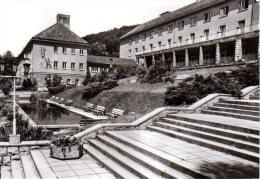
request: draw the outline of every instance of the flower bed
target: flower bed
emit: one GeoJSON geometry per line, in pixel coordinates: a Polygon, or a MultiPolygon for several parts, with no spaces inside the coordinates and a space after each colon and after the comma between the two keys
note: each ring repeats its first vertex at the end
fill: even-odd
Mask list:
{"type": "Polygon", "coordinates": [[[55,141],[51,144],[50,152],[50,156],[53,158],[59,159],[63,160],[76,159],[80,158],[83,154],[83,146],[81,142],[76,141],[76,139],[74,138],[67,137],[63,137],[55,141]]]}

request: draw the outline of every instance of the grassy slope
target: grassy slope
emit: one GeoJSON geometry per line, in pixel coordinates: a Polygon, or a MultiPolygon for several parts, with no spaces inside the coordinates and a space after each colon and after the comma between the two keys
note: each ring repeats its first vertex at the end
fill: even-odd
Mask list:
{"type": "Polygon", "coordinates": [[[164,106],[164,94],[166,90],[167,84],[125,84],[110,90],[104,91],[92,99],[87,101],[81,98],[81,94],[85,87],[79,87],[67,90],[63,92],[58,95],[67,99],[73,99],[76,106],[84,106],[88,102],[93,103],[97,105],[102,105],[106,107],[108,112],[113,108],[117,108],[125,110],[126,114],[132,112],[140,114],[144,114],[153,110],[158,107],[164,106]]]}

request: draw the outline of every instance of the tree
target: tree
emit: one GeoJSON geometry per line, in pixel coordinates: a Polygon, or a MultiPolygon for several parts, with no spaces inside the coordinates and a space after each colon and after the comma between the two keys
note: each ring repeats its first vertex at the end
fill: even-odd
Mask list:
{"type": "Polygon", "coordinates": [[[13,53],[9,50],[4,53],[3,58],[10,58],[14,57],[13,53]]]}
{"type": "Polygon", "coordinates": [[[10,82],[8,79],[4,78],[0,78],[0,85],[1,83],[0,88],[6,97],[7,95],[8,97],[10,90],[11,92],[12,86],[11,80],[10,82]]]}

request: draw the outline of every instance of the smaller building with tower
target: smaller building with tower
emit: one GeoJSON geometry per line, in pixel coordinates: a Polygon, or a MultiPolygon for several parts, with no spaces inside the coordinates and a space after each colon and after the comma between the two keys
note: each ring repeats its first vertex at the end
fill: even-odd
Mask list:
{"type": "Polygon", "coordinates": [[[36,79],[39,87],[46,86],[45,78],[52,76],[55,74],[61,76],[63,83],[80,85],[86,76],[87,62],[87,51],[88,43],[80,37],[70,30],[70,15],[58,14],[57,17],[57,21],[55,24],[36,35],[32,37],[18,57],[17,75],[26,78],[36,79]]]}

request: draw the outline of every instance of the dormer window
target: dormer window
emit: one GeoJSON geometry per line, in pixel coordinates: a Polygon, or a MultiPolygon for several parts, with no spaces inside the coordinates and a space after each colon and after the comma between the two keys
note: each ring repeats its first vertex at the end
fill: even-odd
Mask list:
{"type": "Polygon", "coordinates": [[[205,13],[204,16],[204,21],[207,22],[211,21],[211,12],[207,12],[209,13],[205,13]]]}
{"type": "Polygon", "coordinates": [[[223,17],[228,15],[229,11],[229,7],[227,5],[226,7],[220,8],[220,17],[223,17]]]}
{"type": "Polygon", "coordinates": [[[195,26],[197,23],[197,18],[196,17],[192,17],[191,20],[191,26],[195,26]]]}
{"type": "Polygon", "coordinates": [[[173,30],[173,25],[169,25],[168,28],[168,33],[171,33],[173,30]]]}
{"type": "Polygon", "coordinates": [[[184,21],[180,21],[179,23],[178,21],[178,30],[183,30],[184,28],[184,21]]]}
{"type": "Polygon", "coordinates": [[[163,28],[160,28],[158,32],[158,35],[161,36],[162,36],[163,28]]]}
{"type": "Polygon", "coordinates": [[[239,2],[239,11],[242,11],[248,9],[249,4],[248,0],[243,0],[239,2]]]}

